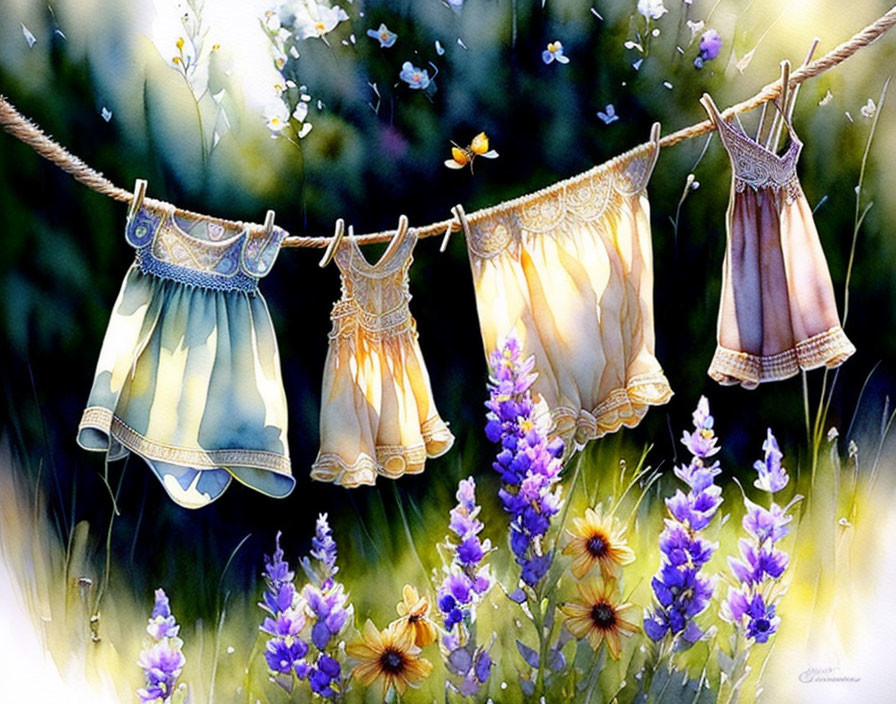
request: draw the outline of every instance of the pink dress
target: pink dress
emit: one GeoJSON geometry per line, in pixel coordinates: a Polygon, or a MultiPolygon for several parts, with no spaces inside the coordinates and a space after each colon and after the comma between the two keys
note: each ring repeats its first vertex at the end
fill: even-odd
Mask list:
{"type": "Polygon", "coordinates": [[[788,378],[803,370],[824,366],[837,367],[856,351],[840,326],[831,278],[809,206],[799,182],[796,167],[802,145],[788,120],[784,120],[790,135],[789,147],[779,156],[749,137],[738,124],[724,120],[710,97],[706,94],[701,101],[716,126],[722,143],[731,158],[733,173],[731,196],[727,213],[727,246],[724,262],[716,350],[708,374],[720,384],[754,388],[760,383],[788,378]]]}

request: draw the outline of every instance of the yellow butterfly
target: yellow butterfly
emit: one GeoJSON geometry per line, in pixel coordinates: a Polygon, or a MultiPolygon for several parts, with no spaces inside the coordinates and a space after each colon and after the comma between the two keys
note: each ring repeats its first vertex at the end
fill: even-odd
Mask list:
{"type": "Polygon", "coordinates": [[[452,141],[452,149],[451,150],[452,158],[444,162],[445,166],[452,169],[462,169],[469,164],[472,174],[473,166],[473,162],[476,156],[482,156],[483,158],[494,159],[499,156],[497,152],[489,149],[489,141],[485,132],[480,132],[467,147],[463,147],[452,141]]]}

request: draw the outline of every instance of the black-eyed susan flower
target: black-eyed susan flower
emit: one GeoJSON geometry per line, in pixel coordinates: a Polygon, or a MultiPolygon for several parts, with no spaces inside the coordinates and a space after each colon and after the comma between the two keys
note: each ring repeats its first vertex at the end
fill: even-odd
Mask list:
{"type": "Polygon", "coordinates": [[[597,511],[587,508],[583,517],[575,517],[573,521],[574,529],[566,531],[573,537],[562,553],[574,557],[570,570],[577,579],[581,579],[598,563],[604,578],[617,576],[620,568],[634,561],[635,556],[632,550],[626,545],[624,529],[620,528],[616,519],[611,516],[603,517],[599,506],[597,511]]]}
{"type": "Polygon", "coordinates": [[[398,619],[391,624],[399,630],[410,630],[413,635],[413,643],[420,648],[425,647],[437,639],[438,634],[435,626],[428,616],[430,608],[429,598],[425,595],[420,597],[416,588],[411,585],[405,585],[402,592],[403,600],[396,605],[397,612],[402,618],[398,619]]]}
{"type": "Polygon", "coordinates": [[[381,684],[383,696],[392,688],[400,695],[409,687],[416,688],[431,674],[432,665],[428,660],[419,657],[420,650],[414,643],[414,633],[409,629],[400,629],[392,625],[380,632],[368,618],[362,632],[362,640],[345,646],[348,656],[361,660],[353,671],[353,675],[363,686],[370,687],[379,680],[381,684]]]}
{"type": "Polygon", "coordinates": [[[629,612],[634,612],[635,606],[629,603],[618,603],[617,584],[615,580],[611,579],[602,583],[590,582],[576,584],[581,598],[560,607],[567,618],[565,623],[568,630],[579,640],[586,638],[596,652],[602,641],[606,641],[611,657],[618,660],[621,650],[620,638],[638,632],[638,626],[625,619],[629,612]]]}

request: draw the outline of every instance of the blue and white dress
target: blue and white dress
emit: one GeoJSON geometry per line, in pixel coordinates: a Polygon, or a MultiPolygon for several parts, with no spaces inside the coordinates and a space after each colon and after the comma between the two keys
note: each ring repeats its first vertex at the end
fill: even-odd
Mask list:
{"type": "Polygon", "coordinates": [[[79,427],[78,442],[84,449],[107,452],[109,460],[121,459],[131,451],[145,460],[175,502],[190,509],[204,506],[221,496],[233,478],[272,497],[285,497],[294,487],[287,442],[287,409],[276,337],[265,300],[257,290],[258,280],[270,271],[286,233],[276,226],[270,234],[228,228],[204,219],[177,216],[172,208],[158,212],[140,209],[127,221],[126,240],[136,248],[136,261],[128,271],[108,325],[88,403],[79,427]]]}

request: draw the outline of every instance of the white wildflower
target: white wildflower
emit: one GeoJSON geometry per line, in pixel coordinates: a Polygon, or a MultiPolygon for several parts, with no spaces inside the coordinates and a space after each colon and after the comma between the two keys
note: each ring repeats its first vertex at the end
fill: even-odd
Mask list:
{"type": "Polygon", "coordinates": [[[669,11],[664,6],[663,0],[638,0],[637,7],[637,11],[646,18],[655,20],[660,18],[669,11]]]}
{"type": "Polygon", "coordinates": [[[287,107],[282,100],[276,99],[266,106],[263,113],[268,128],[275,136],[280,132],[288,125],[289,117],[289,112],[287,107]]]}
{"type": "Polygon", "coordinates": [[[862,115],[867,118],[873,118],[876,112],[877,107],[873,100],[869,98],[864,106],[860,109],[862,115]]]}

